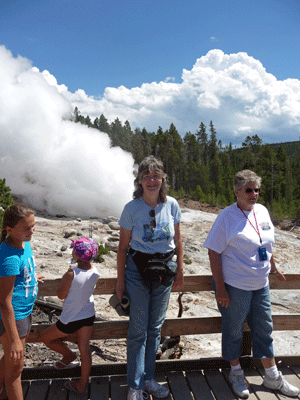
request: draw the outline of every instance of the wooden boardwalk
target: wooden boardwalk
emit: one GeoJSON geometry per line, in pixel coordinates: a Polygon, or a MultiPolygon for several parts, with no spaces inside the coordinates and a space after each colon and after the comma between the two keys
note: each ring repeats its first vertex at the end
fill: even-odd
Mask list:
{"type": "MultiPolygon", "coordinates": [[[[64,388],[64,382],[72,376],[77,376],[80,372],[79,368],[72,371],[76,373],[71,374],[71,370],[65,372],[71,376],[67,377],[58,377],[42,379],[43,372],[48,371],[48,376],[51,369],[42,370],[39,374],[37,367],[35,374],[40,375],[39,379],[23,380],[24,400],[76,400],[80,399],[89,400],[126,400],[127,392],[126,374],[95,376],[91,376],[87,395],[83,396],[79,396],[71,392],[64,388]]],[[[165,400],[232,400],[239,398],[234,395],[228,382],[228,368],[209,368],[192,370],[158,371],[165,369],[165,364],[161,364],[155,377],[157,381],[169,387],[171,393],[165,400]]],[[[271,400],[286,399],[288,398],[277,392],[267,389],[262,386],[263,377],[263,370],[252,365],[249,369],[245,368],[245,376],[250,388],[249,400],[271,400]]],[[[294,365],[289,367],[280,367],[282,372],[289,382],[296,386],[300,387],[300,366],[294,365]]],[[[176,369],[180,369],[180,362],[176,361],[176,369]]],[[[92,375],[97,372],[97,368],[93,368],[92,375]]],[[[186,365],[193,366],[187,360],[186,365]]],[[[170,363],[168,368],[175,364],[170,363]]],[[[153,397],[149,398],[153,400],[157,399],[153,397]]],[[[58,373],[53,371],[54,375],[58,373]]]]}

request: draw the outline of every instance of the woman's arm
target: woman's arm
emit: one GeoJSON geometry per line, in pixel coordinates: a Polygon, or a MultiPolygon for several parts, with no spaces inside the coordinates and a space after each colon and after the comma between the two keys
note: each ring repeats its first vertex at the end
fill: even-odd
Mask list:
{"type": "Polygon", "coordinates": [[[210,249],[208,249],[208,253],[213,277],[215,282],[216,288],[216,299],[219,304],[223,307],[227,308],[229,305],[230,299],[225,287],[225,285],[223,277],[222,267],[221,254],[218,253],[210,249]]]}
{"type": "Polygon", "coordinates": [[[182,286],[184,282],[183,269],[183,250],[182,239],[180,229],[180,223],[178,223],[174,226],[175,232],[174,238],[175,248],[175,253],[177,256],[177,267],[175,281],[174,280],[173,288],[177,289],[181,286],[182,286]]]}
{"type": "Polygon", "coordinates": [[[125,290],[125,268],[127,253],[129,245],[131,238],[131,233],[133,232],[122,227],[120,229],[120,236],[118,249],[117,254],[117,277],[116,292],[119,299],[121,299],[125,290]]]}
{"type": "Polygon", "coordinates": [[[74,277],[74,272],[71,267],[68,270],[63,276],[60,282],[59,286],[57,290],[57,294],[58,298],[62,300],[66,298],[68,294],[70,288],[74,277]]]}
{"type": "Polygon", "coordinates": [[[276,266],[275,260],[272,254],[270,261],[271,267],[270,273],[274,274],[278,274],[282,280],[286,281],[286,279],[284,275],[284,273],[280,268],[279,270],[276,266]]]}
{"type": "Polygon", "coordinates": [[[10,276],[6,277],[0,277],[0,307],[1,317],[8,337],[10,342],[10,353],[8,356],[15,362],[23,357],[23,346],[18,333],[16,325],[14,312],[12,304],[12,298],[15,280],[16,276],[10,276]]]}

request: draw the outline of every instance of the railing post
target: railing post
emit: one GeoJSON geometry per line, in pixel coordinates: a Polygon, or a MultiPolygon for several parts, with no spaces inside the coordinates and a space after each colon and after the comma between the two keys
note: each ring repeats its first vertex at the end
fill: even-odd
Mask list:
{"type": "Polygon", "coordinates": [[[242,347],[242,351],[241,355],[244,356],[251,355],[252,346],[252,342],[251,333],[250,331],[245,331],[243,332],[242,347]]]}

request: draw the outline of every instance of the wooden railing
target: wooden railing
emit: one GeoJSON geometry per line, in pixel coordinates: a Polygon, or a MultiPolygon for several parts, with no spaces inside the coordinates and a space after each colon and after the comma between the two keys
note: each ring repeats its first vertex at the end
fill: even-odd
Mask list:
{"type": "MultiPolygon", "coordinates": [[[[221,333],[221,317],[184,317],[178,318],[165,319],[162,329],[162,335],[167,336],[193,335],[198,334],[221,333]]],[[[129,321],[122,319],[110,321],[99,321],[95,322],[92,336],[92,340],[126,338],[129,321]]],[[[177,290],[172,290],[179,292],[195,292],[212,291],[211,280],[211,275],[186,275],[184,286],[177,290]]],[[[275,331],[300,330],[300,314],[277,315],[273,313],[273,323],[275,331]]],[[[275,275],[270,275],[270,289],[281,290],[300,289],[300,275],[296,274],[286,274],[286,281],[282,281],[275,275]]],[[[116,278],[103,278],[98,280],[94,295],[108,295],[114,293],[116,284],[116,278]]],[[[45,280],[44,284],[39,286],[39,297],[55,296],[60,279],[54,280],[45,280]]],[[[28,342],[40,342],[40,333],[49,325],[43,324],[33,324],[28,342]]],[[[248,349],[244,348],[244,353],[249,354],[249,330],[245,322],[244,328],[246,335],[245,343],[248,344],[248,349]]],[[[75,335],[69,335],[68,340],[75,340],[75,335]]]]}

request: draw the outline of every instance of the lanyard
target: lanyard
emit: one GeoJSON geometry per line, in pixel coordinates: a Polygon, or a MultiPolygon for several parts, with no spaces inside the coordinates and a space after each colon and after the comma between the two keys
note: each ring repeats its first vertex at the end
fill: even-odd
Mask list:
{"type": "Polygon", "coordinates": [[[248,217],[244,212],[242,209],[240,209],[246,218],[254,229],[258,235],[260,240],[260,244],[262,245],[262,241],[258,226],[256,217],[254,209],[253,210],[254,217],[256,225],[256,229],[255,227],[252,223],[248,217]]]}

